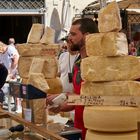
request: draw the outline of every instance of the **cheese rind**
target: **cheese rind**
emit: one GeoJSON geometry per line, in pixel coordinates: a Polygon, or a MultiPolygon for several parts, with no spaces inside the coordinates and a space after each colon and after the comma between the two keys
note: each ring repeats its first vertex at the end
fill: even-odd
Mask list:
{"type": "Polygon", "coordinates": [[[97,132],[89,130],[87,130],[86,136],[86,140],[137,140],[138,139],[137,132],[137,131],[125,133],[105,133],[97,132]]]}
{"type": "Polygon", "coordinates": [[[60,48],[59,44],[50,44],[46,45],[40,44],[30,44],[24,43],[22,44],[17,44],[17,49],[21,57],[22,56],[41,56],[46,55],[50,57],[51,56],[57,56],[60,50],[60,48]]]}
{"type": "Polygon", "coordinates": [[[101,95],[106,96],[110,95],[113,96],[117,96],[115,95],[119,96],[121,95],[122,96],[139,96],[140,94],[139,95],[140,89],[140,82],[136,81],[113,81],[111,82],[83,82],[81,86],[81,95],[85,95],[96,96],[101,95]]]}
{"type": "Polygon", "coordinates": [[[93,56],[92,56],[82,59],[81,66],[81,76],[83,80],[88,81],[115,81],[132,80],[139,79],[140,77],[140,71],[139,73],[140,67],[140,61],[138,57],[134,56],[127,56],[111,57],[93,56]]]}
{"type": "Polygon", "coordinates": [[[137,118],[138,108],[134,107],[129,107],[111,106],[86,106],[84,109],[83,120],[84,118],[84,126],[89,129],[98,131],[107,132],[124,132],[137,130],[137,118]]]}
{"type": "MultiPolygon", "coordinates": [[[[49,89],[47,89],[47,94],[58,94],[62,93],[63,89],[62,91],[62,85],[61,81],[59,77],[55,77],[57,78],[47,79],[45,79],[49,87],[49,89]]],[[[23,78],[22,80],[22,84],[28,84],[28,79],[23,78]]]]}
{"type": "Polygon", "coordinates": [[[120,12],[117,2],[114,1],[114,2],[109,3],[108,5],[100,10],[98,16],[98,24],[99,32],[110,32],[112,31],[117,32],[121,30],[122,29],[122,25],[121,21],[120,12]]]}
{"type": "Polygon", "coordinates": [[[90,34],[86,36],[86,51],[88,56],[117,56],[128,55],[128,45],[126,37],[127,36],[123,33],[114,32],[110,32],[108,33],[102,33],[90,34]]]}

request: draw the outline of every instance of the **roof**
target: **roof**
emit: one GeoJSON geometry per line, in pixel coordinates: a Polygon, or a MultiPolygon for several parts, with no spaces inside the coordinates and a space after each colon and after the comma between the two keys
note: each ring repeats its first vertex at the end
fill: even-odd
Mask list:
{"type": "MultiPolygon", "coordinates": [[[[120,9],[125,9],[129,11],[134,11],[140,13],[140,0],[118,0],[118,4],[120,9]]],[[[89,12],[89,11],[94,12],[96,12],[100,10],[100,4],[98,0],[95,1],[91,3],[82,11],[90,13],[89,12]]],[[[111,1],[111,0],[107,2],[108,3],[112,2],[111,1]]]]}

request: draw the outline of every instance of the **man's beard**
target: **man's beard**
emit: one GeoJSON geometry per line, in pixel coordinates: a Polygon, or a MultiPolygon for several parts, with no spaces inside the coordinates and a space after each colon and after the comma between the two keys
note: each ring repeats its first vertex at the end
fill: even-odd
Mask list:
{"type": "Polygon", "coordinates": [[[71,51],[80,51],[80,47],[82,47],[78,44],[74,44],[70,46],[71,51]]]}
{"type": "Polygon", "coordinates": [[[81,49],[84,45],[84,41],[82,41],[77,44],[71,44],[70,48],[72,52],[73,51],[80,51],[81,49]]]}

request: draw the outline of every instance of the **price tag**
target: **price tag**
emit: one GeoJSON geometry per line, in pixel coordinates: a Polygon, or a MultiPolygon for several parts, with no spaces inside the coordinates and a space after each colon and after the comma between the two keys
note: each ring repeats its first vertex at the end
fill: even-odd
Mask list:
{"type": "Polygon", "coordinates": [[[104,106],[102,105],[107,106],[131,106],[133,107],[140,106],[140,96],[93,96],[77,95],[69,95],[68,100],[68,104],[71,105],[87,105],[104,106]]]}

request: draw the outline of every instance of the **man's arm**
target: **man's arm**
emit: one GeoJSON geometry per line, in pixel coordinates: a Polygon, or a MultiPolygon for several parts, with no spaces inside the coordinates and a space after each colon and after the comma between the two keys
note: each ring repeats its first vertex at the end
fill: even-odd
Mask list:
{"type": "Polygon", "coordinates": [[[15,54],[12,59],[11,70],[12,68],[12,70],[16,68],[18,64],[19,56],[18,54],[15,54]]]}
{"type": "MultiPolygon", "coordinates": [[[[68,105],[67,103],[67,99],[65,102],[58,104],[60,105],[54,106],[53,105],[53,100],[60,95],[51,95],[49,96],[48,96],[46,100],[46,104],[49,110],[50,111],[55,113],[64,112],[68,112],[74,110],[75,106],[71,105],[68,105]]],[[[70,95],[68,94],[70,93],[66,94],[66,96],[70,95]]],[[[71,92],[70,94],[72,94],[71,92]]]]}

